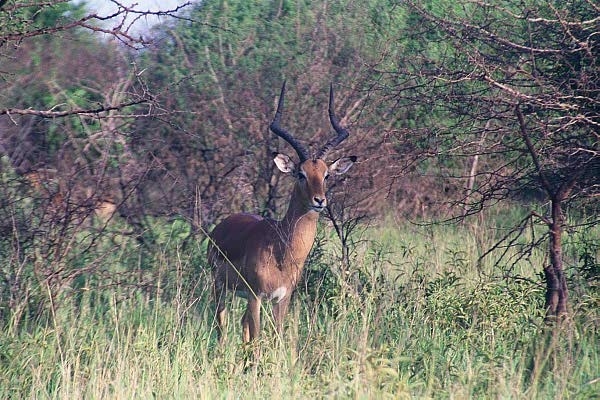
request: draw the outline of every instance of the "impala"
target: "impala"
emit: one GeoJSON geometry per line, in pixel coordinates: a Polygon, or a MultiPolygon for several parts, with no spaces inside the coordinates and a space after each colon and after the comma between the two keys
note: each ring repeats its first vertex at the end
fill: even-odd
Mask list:
{"type": "Polygon", "coordinates": [[[325,143],[314,156],[286,130],[279,125],[283,110],[285,89],[285,81],[282,86],[277,108],[274,118],[270,125],[271,131],[289,143],[295,149],[300,161],[296,165],[288,155],[274,152],[274,162],[282,173],[293,173],[296,180],[285,216],[279,221],[247,213],[240,213],[229,216],[214,228],[210,235],[208,258],[214,269],[214,293],[216,304],[216,317],[219,340],[223,341],[226,315],[225,300],[227,289],[247,299],[247,308],[242,319],[243,341],[248,342],[257,337],[260,331],[261,301],[273,301],[272,314],[278,334],[282,334],[283,318],[287,311],[292,293],[296,287],[301,276],[305,261],[314,242],[319,214],[326,206],[325,181],[330,174],[344,174],[356,160],[355,156],[340,158],[328,166],[324,160],[328,152],[348,137],[350,133],[341,126],[334,112],[333,87],[330,88],[329,107],[329,119],[337,135],[325,143]]]}

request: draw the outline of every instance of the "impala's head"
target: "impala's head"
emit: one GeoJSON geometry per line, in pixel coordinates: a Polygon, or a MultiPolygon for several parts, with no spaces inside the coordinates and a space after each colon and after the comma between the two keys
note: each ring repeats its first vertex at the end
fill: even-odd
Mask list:
{"type": "Polygon", "coordinates": [[[330,88],[329,109],[329,117],[337,136],[325,143],[315,155],[311,156],[305,147],[300,143],[288,132],[280,126],[280,120],[283,109],[285,89],[284,81],[281,91],[275,116],[270,126],[271,130],[286,141],[295,149],[300,161],[297,165],[289,156],[279,153],[275,153],[274,161],[281,172],[294,174],[296,178],[294,193],[304,205],[307,210],[320,212],[326,207],[327,203],[325,192],[325,181],[330,175],[340,175],[345,173],[353,164],[356,160],[355,156],[341,158],[328,165],[324,160],[328,152],[348,137],[350,133],[341,126],[334,112],[334,103],[333,87],[330,88]]]}

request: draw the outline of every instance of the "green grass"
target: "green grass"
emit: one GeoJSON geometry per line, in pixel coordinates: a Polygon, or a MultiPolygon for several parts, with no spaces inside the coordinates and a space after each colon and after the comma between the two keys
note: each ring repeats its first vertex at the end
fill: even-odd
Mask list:
{"type": "Polygon", "coordinates": [[[111,286],[85,290],[82,295],[65,297],[46,318],[7,321],[0,332],[0,398],[72,399],[119,398],[198,399],[277,398],[311,399],[318,398],[418,398],[581,399],[600,398],[600,318],[598,291],[583,286],[572,293],[573,320],[553,336],[543,322],[543,291],[538,272],[544,256],[540,250],[510,269],[510,277],[494,265],[491,257],[477,263],[483,249],[493,243],[499,233],[490,228],[462,226],[422,226],[388,223],[368,230],[353,251],[351,267],[346,270],[337,261],[335,243],[329,241],[313,264],[327,266],[331,275],[318,289],[301,287],[295,297],[282,342],[276,338],[266,317],[261,340],[249,346],[241,343],[240,323],[245,301],[236,298],[230,309],[228,338],[224,347],[217,346],[210,300],[210,276],[202,266],[202,249],[163,246],[154,256],[155,284],[148,290],[133,291],[111,286]],[[261,352],[257,362],[252,355],[261,352]]]}

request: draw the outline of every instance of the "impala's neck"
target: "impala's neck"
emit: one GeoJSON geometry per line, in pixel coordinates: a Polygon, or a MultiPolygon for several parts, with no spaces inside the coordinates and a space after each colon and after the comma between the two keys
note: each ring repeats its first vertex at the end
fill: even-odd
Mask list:
{"type": "Polygon", "coordinates": [[[299,222],[303,224],[310,223],[316,225],[319,216],[318,212],[312,210],[306,197],[297,184],[294,187],[289,203],[287,212],[281,222],[285,224],[286,223],[294,226],[299,222]]]}
{"type": "Polygon", "coordinates": [[[301,192],[297,185],[296,185],[292,194],[287,212],[284,217],[280,222],[280,227],[283,240],[287,243],[285,256],[286,260],[283,264],[295,269],[300,274],[302,270],[304,263],[311,249],[315,239],[317,229],[318,213],[310,209],[301,192]]]}

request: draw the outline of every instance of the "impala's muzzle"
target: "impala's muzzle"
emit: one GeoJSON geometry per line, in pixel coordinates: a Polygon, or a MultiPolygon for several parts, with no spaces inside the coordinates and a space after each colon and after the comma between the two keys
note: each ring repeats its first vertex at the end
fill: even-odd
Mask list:
{"type": "Polygon", "coordinates": [[[312,202],[311,209],[314,211],[319,212],[323,211],[327,204],[326,198],[324,197],[320,197],[314,196],[312,202]]]}

